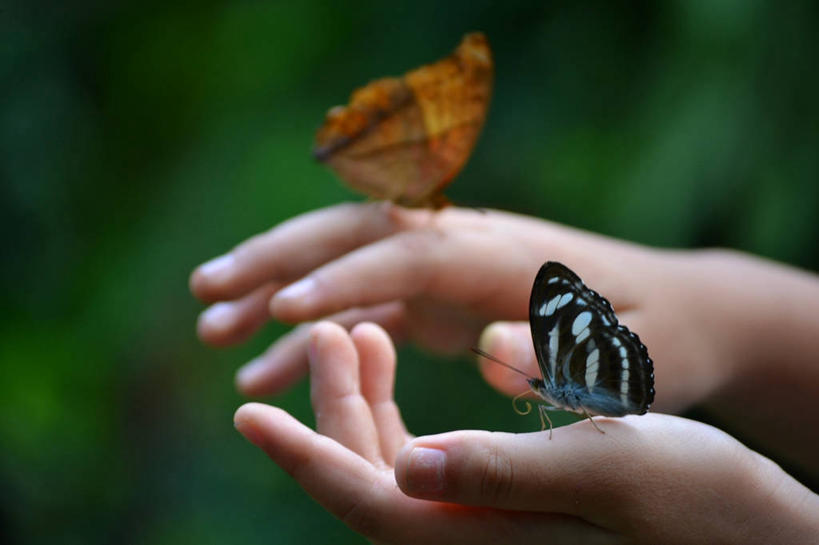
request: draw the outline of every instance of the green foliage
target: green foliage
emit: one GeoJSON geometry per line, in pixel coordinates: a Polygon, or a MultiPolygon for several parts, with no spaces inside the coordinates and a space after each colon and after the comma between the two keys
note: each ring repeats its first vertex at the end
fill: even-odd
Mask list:
{"type": "MultiPolygon", "coordinates": [[[[396,6],[391,2],[329,3],[208,2],[195,8],[137,2],[73,2],[71,8],[38,1],[0,9],[0,221],[4,236],[0,330],[0,480],[2,487],[0,522],[11,541],[75,543],[358,543],[362,541],[315,505],[295,484],[232,429],[232,411],[242,401],[232,388],[232,372],[286,330],[272,325],[246,346],[216,352],[198,344],[193,326],[200,307],[187,292],[187,276],[194,265],[297,213],[355,198],[309,157],[313,134],[329,105],[344,102],[352,89],[376,77],[399,73],[448,53],[467,30],[483,29],[493,45],[497,66],[496,88],[487,125],[472,160],[448,193],[456,203],[514,210],[650,244],[680,247],[724,244],[814,269],[818,267],[819,143],[818,11],[815,2],[635,2],[620,6],[605,2],[434,2],[423,0],[396,6]]],[[[465,358],[448,361],[408,349],[401,351],[397,394],[411,430],[418,434],[463,428],[537,430],[537,418],[515,416],[508,401],[485,386],[465,358]]],[[[310,421],[305,384],[271,401],[310,421]]]]}

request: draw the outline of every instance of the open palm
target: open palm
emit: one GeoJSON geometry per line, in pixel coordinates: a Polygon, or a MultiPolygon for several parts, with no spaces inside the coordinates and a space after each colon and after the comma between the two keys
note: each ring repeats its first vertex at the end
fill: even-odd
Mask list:
{"type": "Polygon", "coordinates": [[[350,334],[334,323],[322,322],[312,328],[308,338],[311,379],[311,396],[318,430],[310,430],[281,409],[254,403],[240,407],[235,416],[236,427],[298,481],[324,507],[358,532],[379,543],[602,543],[797,542],[815,530],[816,497],[773,464],[715,428],[676,417],[658,415],[598,420],[607,434],[598,434],[587,421],[556,430],[552,441],[545,432],[522,434],[458,431],[415,439],[407,433],[392,395],[396,354],[387,333],[374,324],[358,324],[350,334]]]}

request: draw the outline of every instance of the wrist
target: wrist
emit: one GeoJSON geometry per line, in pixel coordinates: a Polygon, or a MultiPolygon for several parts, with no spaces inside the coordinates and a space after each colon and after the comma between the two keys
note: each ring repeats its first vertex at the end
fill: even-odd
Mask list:
{"type": "Polygon", "coordinates": [[[816,318],[819,313],[819,282],[814,274],[731,250],[706,250],[697,253],[692,265],[699,270],[697,280],[701,283],[693,297],[707,342],[713,344],[710,365],[720,370],[721,376],[718,386],[706,400],[706,405],[721,423],[729,425],[732,432],[753,440],[780,459],[799,466],[810,475],[819,476],[818,455],[814,418],[817,406],[816,393],[819,389],[819,367],[815,363],[815,354],[819,351],[816,318]]]}

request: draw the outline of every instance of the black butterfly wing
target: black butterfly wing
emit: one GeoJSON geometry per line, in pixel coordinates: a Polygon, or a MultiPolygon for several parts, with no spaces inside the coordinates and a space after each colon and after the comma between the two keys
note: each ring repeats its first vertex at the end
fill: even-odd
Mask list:
{"type": "Polygon", "coordinates": [[[530,324],[537,358],[544,380],[544,398],[561,408],[593,414],[612,416],[645,413],[653,400],[653,365],[645,347],[636,335],[620,325],[610,303],[596,292],[585,286],[579,277],[568,268],[557,262],[548,262],[541,267],[535,280],[530,300],[530,324]]]}

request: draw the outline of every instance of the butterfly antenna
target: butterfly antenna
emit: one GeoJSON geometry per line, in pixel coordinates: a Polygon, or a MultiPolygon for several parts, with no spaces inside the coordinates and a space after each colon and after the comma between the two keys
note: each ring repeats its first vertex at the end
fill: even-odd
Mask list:
{"type": "MultiPolygon", "coordinates": [[[[532,378],[527,374],[511,365],[480,349],[476,347],[472,347],[471,350],[475,353],[483,357],[501,365],[515,372],[524,376],[528,379],[532,378]]],[[[532,405],[528,400],[524,400],[524,409],[518,408],[518,402],[523,396],[528,394],[531,390],[527,390],[515,396],[512,401],[513,409],[517,414],[523,416],[529,414],[532,410],[532,405]]],[[[543,421],[543,417],[541,415],[541,421],[543,421]]]]}
{"type": "Polygon", "coordinates": [[[528,378],[529,379],[534,378],[524,372],[486,352],[476,347],[472,347],[471,351],[483,357],[501,365],[511,370],[528,378]]]}

